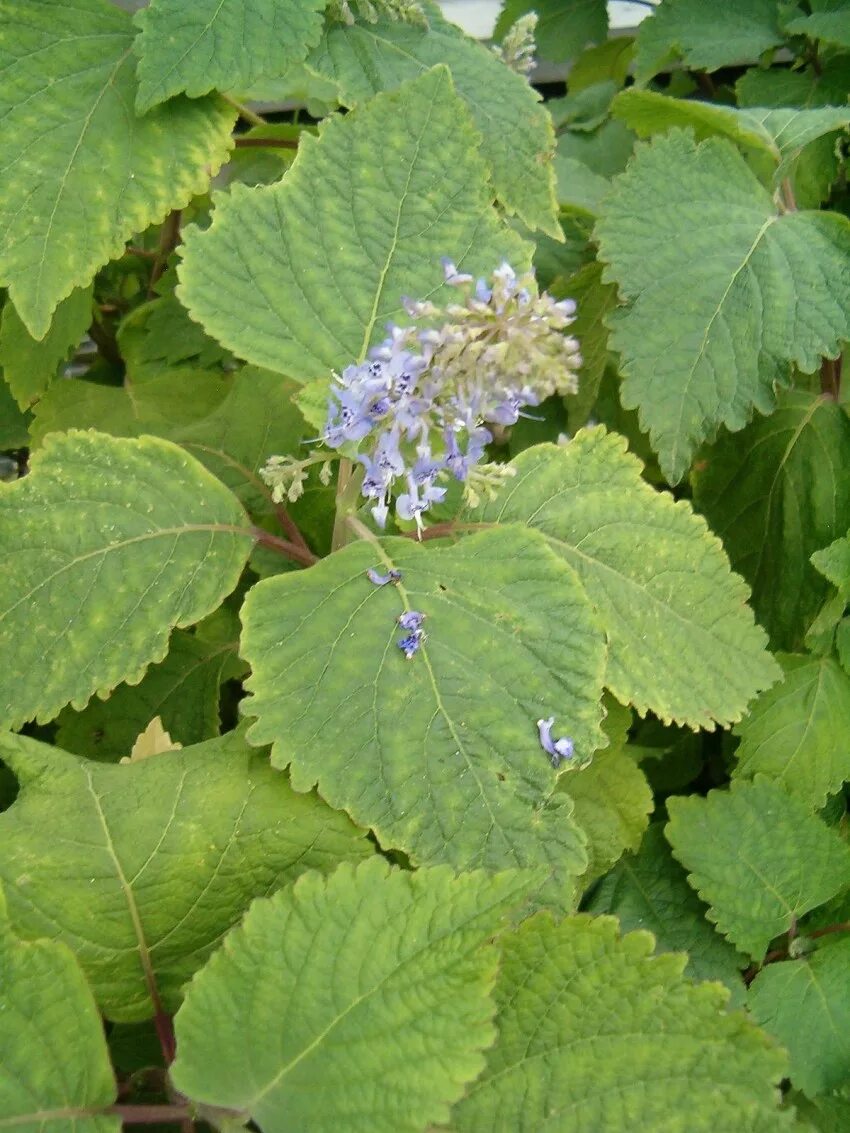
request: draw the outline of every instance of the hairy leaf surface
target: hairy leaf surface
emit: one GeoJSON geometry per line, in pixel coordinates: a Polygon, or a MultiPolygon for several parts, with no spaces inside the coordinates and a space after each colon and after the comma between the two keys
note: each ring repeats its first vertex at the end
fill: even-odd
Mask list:
{"type": "Polygon", "coordinates": [[[690,68],[712,71],[725,66],[755,61],[766,51],[783,43],[775,0],[716,0],[708,6],[701,0],[662,0],[651,16],[642,22],[638,31],[635,61],[636,76],[639,82],[646,82],[676,59],[680,59],[690,68]]]}
{"type": "Polygon", "coordinates": [[[804,35],[810,39],[822,41],[827,44],[845,47],[850,47],[850,4],[845,0],[810,0],[811,14],[796,16],[785,23],[785,30],[793,34],[804,35]]]}
{"type": "Polygon", "coordinates": [[[3,1128],[23,1133],[37,1129],[50,1133],[119,1133],[122,1121],[116,1116],[91,1116],[87,1113],[113,1104],[116,1086],[100,1018],[89,989],[70,950],[59,942],[43,940],[28,943],[15,938],[8,921],[3,896],[0,890],[0,1088],[0,1120],[3,1128]]]}
{"type": "Polygon", "coordinates": [[[372,827],[383,846],[403,849],[419,866],[445,862],[460,868],[548,864],[554,875],[550,896],[569,906],[575,877],[587,867],[582,837],[571,818],[572,806],[539,743],[536,720],[554,715],[557,734],[571,736],[579,762],[604,743],[599,721],[604,652],[601,635],[576,574],[555,556],[539,535],[515,527],[481,533],[447,549],[388,538],[378,547],[359,541],[304,572],[267,579],[252,589],[244,606],[242,652],[252,667],[246,713],[259,718],[249,733],[252,743],[273,742],[273,764],[290,767],[295,789],[317,788],[333,807],[348,811],[358,824],[372,827]],[[409,662],[396,644],[404,635],[395,620],[410,608],[426,614],[427,641],[409,662]],[[402,570],[401,584],[375,587],[366,576],[367,568],[402,570]]]}
{"type": "MultiPolygon", "coordinates": [[[[349,107],[367,101],[377,92],[392,89],[439,63],[448,65],[459,96],[465,103],[481,140],[481,151],[491,171],[496,194],[509,213],[516,213],[530,228],[539,228],[558,239],[551,159],[555,139],[549,116],[527,79],[505,67],[486,46],[470,38],[445,19],[436,4],[427,4],[428,28],[424,28],[385,16],[374,22],[361,21],[348,28],[330,23],[320,43],[307,59],[311,67],[337,82],[341,100],[349,107]]],[[[450,152],[446,152],[443,174],[450,174],[450,152]]]]}
{"type": "Polygon", "coordinates": [[[223,0],[154,0],[134,18],[142,33],[137,40],[139,86],[136,96],[136,109],[139,114],[183,91],[194,99],[215,89],[245,91],[258,79],[282,73],[289,65],[302,60],[321,34],[323,0],[223,0]]]}
{"type": "Polygon", "coordinates": [[[761,695],[737,730],[741,738],[734,775],[748,779],[761,772],[814,810],[824,806],[829,795],[837,792],[850,776],[850,677],[833,658],[785,655],[779,658],[785,674],[785,681],[761,695]]]}
{"type": "Polygon", "coordinates": [[[694,796],[668,799],[670,822],[665,830],[675,855],[688,871],[690,883],[710,906],[709,917],[738,948],[760,961],[771,939],[787,931],[795,919],[828,900],[850,885],[850,852],[837,833],[811,814],[804,804],[761,776],[753,782],[733,781],[730,790],[713,790],[705,798],[694,796]]]}
{"type": "Polygon", "coordinates": [[[440,256],[451,256],[462,270],[489,274],[504,257],[522,267],[529,261],[525,245],[497,221],[469,113],[455,94],[447,68],[437,67],[395,92],[379,95],[362,108],[326,124],[319,139],[304,134],[295,163],[282,183],[251,189],[235,186],[229,195],[219,197],[210,230],[187,230],[179,296],[195,319],[239,356],[302,380],[325,376],[364,356],[369,344],[384,337],[386,321],[402,316],[402,296],[430,297],[445,284],[440,256]]]}
{"type": "Polygon", "coordinates": [[[755,409],[768,414],[775,407],[774,387],[789,382],[793,365],[809,374],[819,367],[822,355],[836,357],[850,333],[850,220],[836,213],[796,212],[779,215],[773,200],[729,142],[715,137],[697,145],[690,132],[675,129],[639,147],[629,169],[618,178],[595,230],[608,278],[617,282],[628,307],[612,316],[612,346],[622,353],[622,401],[627,408],[639,408],[642,428],[648,429],[663,470],[672,481],[682,479],[697,445],[724,423],[732,431],[743,429],[755,409]]]}
{"type": "Polygon", "coordinates": [[[4,585],[0,608],[0,643],[15,654],[16,664],[0,671],[0,715],[11,728],[31,719],[50,720],[66,703],[82,709],[92,695],[141,678],[148,664],[164,657],[171,628],[189,626],[213,611],[236,584],[253,543],[244,512],[232,494],[191,457],[176,446],[152,437],[135,440],[116,439],[101,433],[74,431],[52,435],[32,460],[30,476],[0,489],[0,542],[4,549],[4,585]]]}
{"type": "Polygon", "coordinates": [[[780,671],[764,648],[764,636],[746,606],[747,588],[731,571],[721,546],[687,504],[655,491],[640,477],[641,463],[625,451],[625,439],[600,427],[581,431],[567,447],[537,446],[514,460],[517,471],[495,501],[470,514],[476,519],[505,523],[523,522],[543,533],[554,550],[578,572],[604,627],[610,647],[605,683],[620,701],[633,704],[641,713],[651,710],[664,719],[706,727],[739,719],[749,699],[776,679],[780,671]]]}
{"type": "Polygon", "coordinates": [[[752,602],[758,618],[770,634],[774,648],[795,649],[801,645],[806,630],[828,594],[829,587],[810,562],[810,556],[850,526],[850,423],[843,409],[832,400],[792,390],[781,397],[778,409],[768,418],[759,417],[739,435],[722,434],[718,442],[704,452],[693,477],[695,502],[723,542],[734,568],[744,576],[753,588],[752,602]]]}
{"type": "Polygon", "coordinates": [[[553,292],[574,299],[578,305],[575,320],[570,331],[580,342],[582,363],[578,375],[578,391],[565,397],[572,432],[588,422],[596,402],[605,368],[609,358],[607,317],[617,304],[616,286],[602,281],[602,266],[596,261],[584,266],[568,280],[555,286],[553,292]]]}
{"type": "Polygon", "coordinates": [[[545,915],[531,918],[503,942],[502,963],[496,989],[499,1039],[488,1055],[486,1072],[468,1089],[466,1098],[456,1107],[451,1128],[463,1133],[618,1133],[625,1129],[666,1130],[680,1129],[686,1112],[688,1133],[773,1133],[791,1126],[793,1115],[779,1113],[777,1086],[785,1065],[785,1054],[739,1012],[724,1012],[728,993],[717,984],[695,985],[681,976],[687,959],[683,954],[652,956],[653,938],[648,932],[634,932],[621,938],[614,918],[577,916],[554,925],[545,915]]]}
{"type": "Polygon", "coordinates": [[[153,1016],[155,993],[169,1012],[180,1002],[182,985],[204,962],[228,928],[238,920],[253,897],[266,894],[310,868],[331,869],[342,859],[368,856],[372,847],[345,817],[330,810],[314,796],[295,794],[285,776],[270,768],[264,755],[249,748],[240,731],[220,739],[121,765],[94,763],[24,737],[7,736],[0,739],[0,755],[20,780],[20,795],[0,817],[0,877],[6,889],[11,923],[22,936],[60,938],[74,950],[106,1017],[129,1022],[153,1016]]]}
{"type": "Polygon", "coordinates": [[[265,1133],[286,1133],[294,1129],[344,1129],[348,1133],[413,1133],[448,1117],[449,1106],[483,1067],[482,1050],[494,1041],[492,989],[498,956],[490,941],[512,906],[523,903],[531,885],[530,876],[512,871],[493,876],[478,872],[455,876],[444,867],[402,873],[377,859],[354,868],[344,865],[326,879],[312,872],[269,900],[255,902],[242,923],[193,981],[175,1024],[180,1051],[172,1073],[176,1087],[191,1097],[249,1114],[265,1133]]]}
{"type": "Polygon", "coordinates": [[[846,976],[850,967],[850,940],[823,941],[814,953],[794,960],[770,965],[758,973],[749,990],[748,1007],[755,1020],[788,1049],[790,1056],[790,1076],[794,1085],[812,1096],[850,1084],[850,987],[846,976]]]}
{"type": "Polygon", "coordinates": [[[624,932],[640,928],[654,933],[657,952],[681,952],[687,955],[686,975],[695,980],[720,980],[731,990],[733,1006],[742,1006],[745,991],[740,969],[745,962],[731,944],[718,934],[706,918],[706,908],[688,883],[685,871],[673,858],[663,833],[663,822],[655,822],[648,828],[637,853],[625,855],[594,890],[586,910],[596,915],[608,913],[617,917],[624,932]]]}
{"type": "Polygon", "coordinates": [[[6,0],[0,11],[0,119],[4,140],[4,167],[0,174],[0,282],[7,286],[22,321],[33,336],[41,339],[49,329],[52,311],[76,287],[85,287],[101,265],[122,252],[127,239],[206,189],[211,176],[227,158],[235,112],[219,99],[176,100],[169,106],[138,119],[133,112],[136,89],[133,27],[129,16],[104,0],[6,0]]]}

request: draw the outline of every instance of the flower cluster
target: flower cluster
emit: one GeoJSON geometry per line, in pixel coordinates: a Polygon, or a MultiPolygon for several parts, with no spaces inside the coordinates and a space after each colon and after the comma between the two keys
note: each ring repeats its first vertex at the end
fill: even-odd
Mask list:
{"type": "Polygon", "coordinates": [[[522,16],[509,28],[500,45],[493,46],[492,50],[508,67],[527,78],[535,65],[534,55],[536,50],[535,33],[538,21],[537,13],[529,12],[522,16]]]}
{"type": "Polygon", "coordinates": [[[463,291],[464,302],[439,307],[429,301],[403,300],[412,326],[389,326],[389,334],[364,363],[348,366],[333,384],[324,436],[325,445],[337,450],[350,445],[363,467],[362,495],[373,501],[372,512],[378,525],[384,528],[393,496],[398,518],[415,521],[421,532],[423,513],[446,497],[445,481],[452,477],[464,483],[467,502],[475,507],[481,491],[492,493],[511,472],[505,465],[484,462],[486,446],[493,440],[492,426],[513,426],[527,407],[534,407],[550,394],[573,392],[580,358],[576,341],[562,332],[572,321],[576,304],[536,293],[533,273],[519,278],[507,262],[494,272],[491,284],[458,271],[453,263],[443,260],[446,283],[463,291]]]}

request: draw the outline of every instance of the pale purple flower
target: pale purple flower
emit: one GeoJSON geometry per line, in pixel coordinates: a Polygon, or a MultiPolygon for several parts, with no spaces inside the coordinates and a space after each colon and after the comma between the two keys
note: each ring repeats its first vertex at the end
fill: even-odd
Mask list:
{"type": "Polygon", "coordinates": [[[380,573],[373,568],[368,568],[366,572],[367,576],[372,583],[377,586],[383,586],[389,583],[397,583],[402,579],[402,574],[399,570],[391,568],[385,575],[380,573]]]}
{"type": "Polygon", "coordinates": [[[554,742],[551,735],[551,729],[554,723],[555,717],[553,716],[546,719],[537,720],[540,744],[549,756],[553,767],[557,769],[561,762],[571,759],[574,754],[574,745],[572,740],[565,736],[554,742]]]}
{"type": "Polygon", "coordinates": [[[411,660],[425,639],[424,633],[420,630],[415,630],[399,640],[397,643],[399,649],[403,651],[407,660],[411,660]]]}
{"type": "Polygon", "coordinates": [[[459,273],[455,264],[447,257],[442,257],[441,262],[444,272],[446,282],[452,286],[460,285],[472,282],[473,278],[472,275],[465,273],[459,273]]]}

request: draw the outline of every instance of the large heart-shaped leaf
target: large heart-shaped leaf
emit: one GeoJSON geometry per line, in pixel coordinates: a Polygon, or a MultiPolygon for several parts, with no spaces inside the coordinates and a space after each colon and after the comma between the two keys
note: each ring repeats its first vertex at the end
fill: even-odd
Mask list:
{"type": "Polygon", "coordinates": [[[26,738],[10,735],[0,738],[0,756],[20,780],[20,795],[0,817],[0,879],[5,884],[11,922],[20,936],[61,938],[75,952],[105,1015],[126,1021],[148,1018],[161,1008],[172,1010],[180,1002],[182,985],[196,971],[255,896],[265,895],[311,868],[329,869],[345,858],[360,859],[373,849],[345,817],[332,811],[315,797],[293,793],[284,774],[272,770],[263,754],[250,749],[239,731],[220,739],[119,765],[95,763],[26,738]]]}
{"type": "Polygon", "coordinates": [[[105,692],[122,681],[139,681],[147,665],[164,657],[171,628],[190,625],[213,611],[236,584],[254,541],[243,510],[229,490],[179,447],[151,437],[135,440],[116,439],[97,432],[53,433],[32,460],[30,475],[0,489],[0,537],[4,550],[4,585],[0,608],[0,643],[17,661],[0,672],[0,717],[11,728],[33,718],[49,720],[68,702],[81,709],[94,692],[105,692]]]}
{"type": "Polygon", "coordinates": [[[537,719],[555,717],[555,729],[572,737],[579,762],[604,743],[599,724],[604,648],[591,608],[575,573],[552,552],[537,533],[510,527],[474,535],[453,547],[439,548],[391,538],[376,546],[360,541],[306,571],[265,580],[252,589],[243,608],[243,654],[253,669],[245,712],[259,718],[248,734],[253,743],[273,742],[272,759],[276,766],[290,765],[294,787],[307,790],[316,783],[324,799],[374,830],[383,846],[403,849],[419,865],[447,862],[459,868],[547,864],[555,875],[551,892],[562,905],[570,903],[574,879],[587,866],[581,835],[570,818],[572,806],[538,740],[537,719]],[[427,640],[409,661],[398,647],[398,616],[413,609],[426,615],[427,640]],[[401,570],[400,585],[375,587],[365,573],[370,568],[401,570]]]}
{"type": "Polygon", "coordinates": [[[491,990],[498,956],[491,942],[512,906],[521,905],[535,880],[526,873],[465,873],[456,877],[445,867],[402,872],[376,859],[354,868],[343,865],[327,879],[312,872],[268,901],[258,900],[192,984],[175,1022],[179,1053],[171,1074],[177,1088],[193,1098],[250,1116],[265,1133],[339,1129],[351,1133],[414,1133],[448,1117],[448,1109],[483,1066],[482,1050],[493,1041],[491,990]]]}
{"type": "Polygon", "coordinates": [[[500,222],[492,206],[492,191],[469,112],[455,92],[448,70],[439,65],[396,91],[379,95],[349,115],[328,120],[319,138],[302,133],[296,161],[281,183],[250,189],[235,185],[228,196],[219,196],[211,228],[187,230],[178,294],[193,316],[211,334],[243,358],[303,380],[323,376],[363,356],[371,342],[384,337],[386,320],[403,318],[403,296],[429,297],[445,284],[440,258],[450,256],[463,270],[487,275],[505,257],[518,268],[528,265],[530,249],[500,222]]]}

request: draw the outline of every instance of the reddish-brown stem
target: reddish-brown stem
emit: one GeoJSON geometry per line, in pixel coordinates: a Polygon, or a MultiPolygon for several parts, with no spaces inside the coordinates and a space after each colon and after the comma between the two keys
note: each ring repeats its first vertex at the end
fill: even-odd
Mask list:
{"type": "Polygon", "coordinates": [[[155,1013],[153,1021],[166,1066],[170,1066],[174,1059],[176,1052],[176,1044],[171,1017],[163,1011],[158,995],[152,991],[152,997],[154,1001],[155,1013]]]}
{"type": "MultiPolygon", "coordinates": [[[[755,977],[767,965],[789,959],[788,946],[782,948],[774,949],[767,953],[760,965],[753,965],[747,969],[743,977],[748,987],[755,977]]],[[[850,921],[837,923],[809,931],[804,934],[808,939],[815,939],[831,934],[843,932],[850,932],[850,921]]],[[[788,939],[789,944],[797,934],[796,919],[789,928],[788,939]]]]}
{"type": "Polygon", "coordinates": [[[306,551],[311,553],[308,545],[298,526],[288,513],[285,507],[281,505],[275,505],[275,514],[281,527],[285,532],[292,543],[306,551]]]}
{"type": "Polygon", "coordinates": [[[308,567],[313,565],[320,560],[306,545],[302,546],[274,535],[260,528],[256,527],[251,530],[258,543],[269,548],[299,564],[308,567]]]}
{"type": "Polygon", "coordinates": [[[806,935],[812,938],[819,938],[830,934],[842,932],[850,932],[850,921],[845,922],[841,922],[808,932],[806,935]]]}
{"type": "Polygon", "coordinates": [[[180,237],[181,210],[175,208],[168,216],[161,227],[159,244],[153,264],[148,287],[148,298],[152,297],[155,292],[155,286],[165,269],[169,257],[177,245],[180,237]]]}
{"type": "Polygon", "coordinates": [[[169,1123],[178,1124],[187,1119],[191,1122],[192,1116],[192,1107],[187,1104],[174,1105],[168,1104],[160,1105],[117,1105],[109,1107],[100,1112],[106,1115],[118,1116],[124,1124],[148,1124],[169,1123]]]}
{"type": "Polygon", "coordinates": [[[249,137],[239,136],[234,139],[235,148],[273,148],[298,149],[298,141],[294,139],[249,137]]]}
{"type": "Polygon", "coordinates": [[[115,339],[103,324],[95,318],[89,328],[88,334],[97,348],[98,352],[104,360],[115,366],[123,366],[123,360],[115,339]]]}
{"type": "Polygon", "coordinates": [[[158,256],[158,252],[140,248],[136,246],[128,245],[126,248],[126,252],[135,256],[151,260],[156,260],[158,256]]]}
{"type": "Polygon", "coordinates": [[[842,356],[835,359],[823,358],[820,373],[820,382],[822,394],[836,400],[839,398],[842,366],[842,356]]]}

